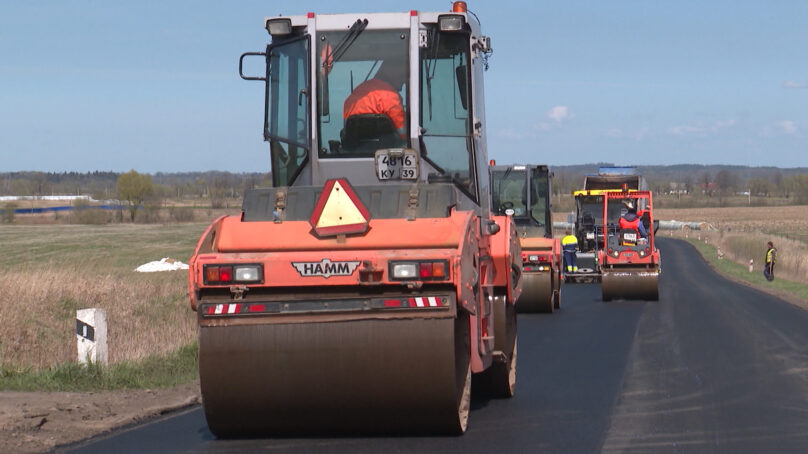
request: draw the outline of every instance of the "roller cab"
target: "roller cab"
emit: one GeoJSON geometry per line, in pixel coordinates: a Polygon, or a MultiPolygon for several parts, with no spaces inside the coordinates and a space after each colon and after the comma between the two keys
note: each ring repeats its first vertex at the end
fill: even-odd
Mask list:
{"type": "Polygon", "coordinates": [[[561,305],[561,285],[563,281],[561,262],[561,248],[558,239],[553,239],[550,195],[552,174],[546,165],[514,165],[508,166],[494,165],[490,168],[492,204],[494,212],[501,216],[508,216],[512,218],[516,226],[522,251],[520,264],[523,274],[523,291],[517,302],[517,312],[552,312],[561,305]]]}
{"type": "Polygon", "coordinates": [[[210,430],[219,437],[332,434],[463,433],[467,426],[472,381],[493,396],[511,397],[516,389],[516,319],[514,307],[521,290],[520,248],[512,218],[492,215],[488,180],[482,74],[492,47],[473,15],[467,14],[461,1],[450,11],[267,17],[263,25],[272,38],[265,51],[243,53],[240,62],[241,77],[262,82],[264,89],[264,136],[270,147],[273,187],[246,191],[241,215],[218,218],[202,235],[190,263],[189,291],[199,324],[200,377],[204,410],[210,430]],[[384,111],[369,112],[368,94],[381,95],[384,111]],[[253,75],[245,69],[257,63],[265,70],[253,75]]]}
{"type": "Polygon", "coordinates": [[[658,300],[658,281],[661,270],[660,254],[654,243],[654,235],[658,225],[653,218],[652,196],[650,191],[611,191],[603,194],[602,219],[612,220],[602,226],[605,237],[603,248],[597,251],[598,262],[601,275],[601,285],[603,302],[618,299],[658,300]],[[609,213],[620,213],[617,217],[609,213]]]}

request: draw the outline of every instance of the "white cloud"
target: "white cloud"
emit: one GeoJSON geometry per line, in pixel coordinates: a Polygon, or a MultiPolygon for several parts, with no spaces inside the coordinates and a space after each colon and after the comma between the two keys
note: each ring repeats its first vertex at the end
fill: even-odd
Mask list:
{"type": "Polygon", "coordinates": [[[784,81],[782,87],[788,89],[804,89],[808,88],[808,82],[802,82],[790,80],[784,81]]]}
{"type": "Polygon", "coordinates": [[[798,131],[798,127],[797,123],[791,120],[782,120],[775,125],[783,132],[787,134],[794,134],[798,131]]]}
{"type": "Polygon", "coordinates": [[[575,116],[569,109],[567,106],[555,106],[547,112],[546,117],[549,119],[559,123],[569,120],[573,119],[575,116]]]}

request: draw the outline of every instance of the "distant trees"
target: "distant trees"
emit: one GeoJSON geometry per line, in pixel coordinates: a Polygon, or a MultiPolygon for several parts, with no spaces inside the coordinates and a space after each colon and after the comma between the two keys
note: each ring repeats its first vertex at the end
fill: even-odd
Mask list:
{"type": "Polygon", "coordinates": [[[2,222],[10,224],[14,222],[15,215],[15,211],[18,206],[15,202],[10,202],[5,204],[2,214],[2,222]]]}
{"type": "Polygon", "coordinates": [[[117,181],[117,186],[118,196],[121,201],[126,201],[129,209],[131,221],[134,222],[138,208],[143,204],[145,200],[153,194],[154,190],[150,175],[146,174],[140,174],[133,169],[128,172],[121,175],[117,181]]]}
{"type": "Polygon", "coordinates": [[[748,187],[750,192],[752,196],[759,196],[768,197],[771,193],[773,184],[767,180],[763,178],[752,178],[749,180],[748,187]]]}
{"type": "Polygon", "coordinates": [[[808,175],[794,175],[784,179],[783,183],[794,196],[794,200],[796,204],[808,204],[808,175]]]}

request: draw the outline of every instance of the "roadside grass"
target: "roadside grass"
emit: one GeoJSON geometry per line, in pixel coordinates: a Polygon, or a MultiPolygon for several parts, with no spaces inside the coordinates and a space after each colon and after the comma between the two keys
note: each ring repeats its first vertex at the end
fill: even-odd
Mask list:
{"type": "Polygon", "coordinates": [[[20,369],[0,368],[0,389],[15,391],[87,391],[128,389],[161,388],[179,385],[195,380],[198,376],[197,343],[193,342],[181,347],[175,351],[160,355],[152,355],[140,361],[125,361],[105,368],[97,364],[82,365],[75,362],[64,363],[42,370],[35,370],[31,367],[20,369]]]}
{"type": "Polygon", "coordinates": [[[770,282],[766,280],[762,273],[762,264],[756,265],[753,272],[749,272],[748,267],[727,259],[718,260],[717,248],[713,245],[699,240],[695,238],[688,238],[685,240],[694,245],[704,258],[716,269],[720,272],[736,280],[748,283],[756,288],[776,294],[786,294],[801,300],[801,301],[808,304],[808,284],[791,281],[777,277],[777,268],[775,268],[775,280],[770,282]]]}
{"type": "MultiPolygon", "coordinates": [[[[4,252],[0,265],[0,326],[4,327],[0,339],[0,389],[21,389],[22,385],[14,382],[32,382],[24,389],[56,389],[60,386],[69,388],[75,379],[79,383],[97,382],[91,389],[118,387],[158,386],[160,382],[171,383],[153,363],[151,358],[179,353],[196,339],[196,314],[190,310],[187,292],[187,271],[138,273],[133,270],[141,264],[167,257],[187,262],[200,235],[208,224],[190,224],[142,225],[123,224],[105,225],[0,225],[0,249],[4,252]],[[83,368],[76,364],[77,354],[75,328],[76,310],[93,307],[105,309],[108,327],[109,368],[100,375],[97,367],[83,368]],[[156,378],[140,377],[141,372],[156,378]]],[[[186,382],[196,376],[185,373],[179,367],[177,375],[186,382]]]]}

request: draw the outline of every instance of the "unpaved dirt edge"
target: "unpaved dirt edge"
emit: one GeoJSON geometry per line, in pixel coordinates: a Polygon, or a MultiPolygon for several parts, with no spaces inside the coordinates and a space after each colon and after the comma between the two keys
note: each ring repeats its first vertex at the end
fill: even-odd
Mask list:
{"type": "Polygon", "coordinates": [[[41,453],[102,434],[124,426],[146,421],[155,417],[199,403],[200,399],[199,381],[167,389],[91,392],[22,392],[0,391],[0,453],[41,453]]]}

